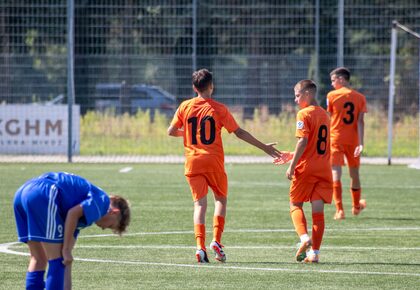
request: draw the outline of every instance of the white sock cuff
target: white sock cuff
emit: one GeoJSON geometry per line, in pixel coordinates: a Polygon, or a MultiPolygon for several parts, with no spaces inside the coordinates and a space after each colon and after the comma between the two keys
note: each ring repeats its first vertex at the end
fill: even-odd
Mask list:
{"type": "Polygon", "coordinates": [[[303,243],[306,242],[310,240],[310,236],[309,238],[308,234],[304,234],[300,236],[300,240],[302,244],[303,243]]]}

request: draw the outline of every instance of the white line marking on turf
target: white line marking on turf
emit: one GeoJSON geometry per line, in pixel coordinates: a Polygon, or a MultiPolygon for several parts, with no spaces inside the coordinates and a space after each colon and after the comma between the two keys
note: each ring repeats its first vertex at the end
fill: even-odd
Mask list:
{"type": "MultiPolygon", "coordinates": [[[[376,272],[356,271],[334,270],[310,269],[307,268],[303,269],[275,268],[253,267],[228,266],[222,265],[213,266],[207,265],[187,264],[165,263],[151,262],[133,261],[111,260],[94,259],[86,258],[75,258],[76,261],[103,263],[134,265],[157,266],[175,267],[188,268],[202,268],[220,270],[231,270],[254,271],[286,272],[297,273],[304,273],[311,272],[315,273],[336,274],[363,275],[392,276],[409,276],[420,277],[420,273],[406,273],[384,272],[376,272]]],[[[9,246],[13,245],[18,243],[8,243],[4,244],[0,244],[0,252],[18,255],[28,256],[30,253],[23,253],[15,251],[9,249],[9,246]]]]}
{"type": "MultiPolygon", "coordinates": [[[[95,244],[83,245],[77,244],[75,248],[88,249],[188,249],[188,250],[197,248],[195,246],[175,245],[99,245],[95,244]]],[[[367,247],[337,246],[331,246],[323,245],[323,249],[340,251],[344,250],[355,251],[382,251],[386,250],[397,251],[420,251],[420,247],[367,247]]],[[[255,246],[246,245],[244,246],[229,246],[228,249],[270,249],[268,250],[296,249],[296,246],[277,245],[255,246]]],[[[26,244],[18,243],[3,244],[9,246],[13,246],[16,244],[15,248],[19,249],[22,248],[27,248],[26,244]]]]}
{"type": "MultiPolygon", "coordinates": [[[[420,231],[420,227],[385,227],[381,228],[333,228],[325,229],[325,232],[350,232],[354,231],[358,232],[379,231],[420,231]]],[[[296,231],[293,229],[240,229],[236,230],[225,230],[224,233],[276,233],[289,232],[293,233],[296,231]]],[[[191,234],[194,232],[192,231],[165,231],[163,232],[147,232],[129,233],[125,233],[124,236],[163,235],[191,234]]],[[[115,234],[98,234],[96,235],[80,235],[79,238],[88,238],[111,237],[115,237],[115,234]]]]}
{"type": "Polygon", "coordinates": [[[125,167],[121,169],[118,171],[121,173],[128,173],[129,172],[134,168],[130,167],[125,167]]]}
{"type": "MultiPolygon", "coordinates": [[[[361,275],[396,276],[409,276],[420,277],[420,273],[406,273],[384,272],[377,272],[355,271],[338,270],[306,269],[273,268],[253,267],[227,266],[217,265],[219,266],[184,264],[151,262],[133,261],[111,260],[96,259],[84,258],[75,258],[76,261],[103,263],[122,264],[135,265],[158,266],[176,267],[189,268],[199,268],[218,269],[216,270],[224,269],[228,270],[257,271],[283,272],[300,273],[305,272],[309,272],[331,274],[338,274],[361,275]]],[[[29,253],[25,253],[16,251],[9,249],[9,247],[20,243],[17,242],[10,243],[0,244],[0,253],[12,254],[16,255],[29,256],[29,253]]]]}

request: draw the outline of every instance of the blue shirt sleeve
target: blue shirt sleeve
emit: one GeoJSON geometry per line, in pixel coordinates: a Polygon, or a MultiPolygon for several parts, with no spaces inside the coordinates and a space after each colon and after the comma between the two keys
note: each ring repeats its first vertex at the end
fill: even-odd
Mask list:
{"type": "Polygon", "coordinates": [[[86,199],[80,203],[83,209],[83,218],[80,219],[78,223],[78,229],[88,227],[101,218],[106,215],[109,209],[110,204],[110,200],[106,193],[98,187],[91,185],[91,189],[87,195],[87,199],[86,199]]]}

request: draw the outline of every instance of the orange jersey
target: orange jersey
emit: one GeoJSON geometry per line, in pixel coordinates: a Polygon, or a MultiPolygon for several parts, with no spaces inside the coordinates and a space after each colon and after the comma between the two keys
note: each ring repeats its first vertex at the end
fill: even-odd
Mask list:
{"type": "Polygon", "coordinates": [[[307,183],[314,183],[318,181],[323,181],[332,182],[332,174],[330,162],[330,118],[325,110],[319,106],[309,106],[300,110],[297,115],[296,132],[295,137],[307,138],[308,142],[303,154],[296,165],[295,172],[295,178],[299,180],[300,179],[307,183]]]}
{"type": "Polygon", "coordinates": [[[331,115],[331,141],[335,143],[351,145],[359,145],[358,128],[358,121],[359,113],[363,112],[367,112],[365,96],[356,91],[346,87],[342,87],[342,88],[332,91],[327,95],[328,111],[331,115]]]}
{"type": "Polygon", "coordinates": [[[226,106],[210,98],[195,97],[182,103],[179,107],[171,123],[172,126],[179,128],[184,128],[184,144],[186,160],[185,165],[185,175],[197,174],[208,172],[224,172],[224,153],[221,135],[221,131],[223,127],[230,133],[236,131],[239,127],[234,118],[226,106]]]}

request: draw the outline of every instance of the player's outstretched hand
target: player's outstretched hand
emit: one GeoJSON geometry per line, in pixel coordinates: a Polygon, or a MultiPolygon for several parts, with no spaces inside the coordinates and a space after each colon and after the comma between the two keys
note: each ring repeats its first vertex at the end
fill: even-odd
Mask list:
{"type": "Polygon", "coordinates": [[[280,151],[280,157],[276,158],[273,160],[273,164],[277,165],[281,165],[286,163],[293,159],[293,155],[294,157],[294,152],[284,151],[280,151]]]}
{"type": "Polygon", "coordinates": [[[363,145],[358,145],[355,149],[354,153],[354,157],[359,157],[361,154],[363,150],[363,145]]]}
{"type": "Polygon", "coordinates": [[[62,251],[63,259],[63,263],[65,266],[69,265],[73,262],[73,258],[71,250],[69,250],[63,249],[62,251]]]}
{"type": "Polygon", "coordinates": [[[281,156],[281,152],[277,149],[274,146],[278,143],[276,142],[271,142],[273,143],[269,143],[265,144],[266,148],[264,150],[267,154],[274,158],[279,158],[281,156]]]}

